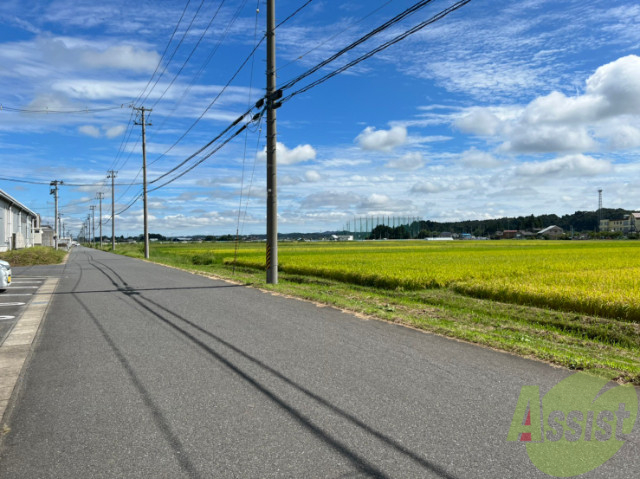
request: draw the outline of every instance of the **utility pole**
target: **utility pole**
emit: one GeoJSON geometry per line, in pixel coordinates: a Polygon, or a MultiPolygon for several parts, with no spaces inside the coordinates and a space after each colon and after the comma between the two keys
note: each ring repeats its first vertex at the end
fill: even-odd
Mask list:
{"type": "Polygon", "coordinates": [[[281,91],[276,91],[276,60],[275,37],[275,0],[267,0],[267,25],[266,29],[267,45],[267,79],[266,100],[267,122],[267,172],[267,237],[266,262],[267,284],[278,284],[278,250],[277,211],[277,168],[276,147],[277,141],[276,110],[281,104],[276,102],[282,95],[281,91]]]}
{"type": "Polygon", "coordinates": [[[100,247],[104,246],[103,245],[102,236],[102,200],[104,197],[104,193],[102,192],[98,192],[97,194],[97,198],[99,201],[99,227],[100,243],[100,247]]]}
{"type": "Polygon", "coordinates": [[[91,204],[90,208],[92,212],[92,222],[90,219],[90,221],[91,241],[94,242],[95,240],[95,210],[96,206],[91,204]]]}
{"type": "Polygon", "coordinates": [[[114,186],[114,182],[117,172],[113,170],[109,170],[107,178],[110,178],[112,181],[111,195],[112,205],[112,215],[111,219],[112,229],[112,251],[116,250],[115,249],[115,215],[114,186]]]}
{"type": "Polygon", "coordinates": [[[54,246],[57,251],[58,247],[58,190],[58,186],[63,184],[63,181],[59,180],[51,181],[50,186],[53,186],[50,190],[50,194],[53,194],[55,199],[55,204],[54,225],[54,246]]]}
{"type": "MultiPolygon", "coordinates": [[[[146,145],[145,128],[147,125],[145,121],[145,111],[150,113],[153,109],[146,109],[143,107],[133,109],[141,112],[141,122],[136,121],[135,124],[142,126],[142,147],[143,169],[143,205],[144,227],[144,251],[145,259],[149,259],[149,244],[148,221],[147,185],[146,172],[146,145]]],[[[148,125],[151,126],[151,122],[148,125]]]]}
{"type": "Polygon", "coordinates": [[[91,235],[91,217],[90,213],[87,217],[87,237],[90,248],[92,244],[91,235]]]}

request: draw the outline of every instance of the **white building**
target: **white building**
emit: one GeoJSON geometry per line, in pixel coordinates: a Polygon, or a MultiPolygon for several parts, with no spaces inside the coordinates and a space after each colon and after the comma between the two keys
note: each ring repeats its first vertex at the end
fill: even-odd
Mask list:
{"type": "Polygon", "coordinates": [[[337,235],[333,234],[335,235],[331,235],[331,240],[334,241],[352,241],[354,240],[354,236],[352,235],[337,235]]]}
{"type": "Polygon", "coordinates": [[[39,216],[6,193],[0,189],[0,252],[12,249],[18,249],[35,246],[35,230],[38,228],[39,216]]]}
{"type": "Polygon", "coordinates": [[[627,233],[632,232],[640,232],[640,213],[634,212],[629,215],[624,215],[623,220],[610,220],[606,219],[600,220],[599,229],[600,231],[619,232],[627,233]]]}

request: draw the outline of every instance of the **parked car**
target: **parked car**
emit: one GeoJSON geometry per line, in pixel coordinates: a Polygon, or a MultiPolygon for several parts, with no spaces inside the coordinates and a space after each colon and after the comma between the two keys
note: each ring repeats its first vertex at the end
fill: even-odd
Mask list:
{"type": "Polygon", "coordinates": [[[5,291],[7,287],[11,284],[11,279],[12,273],[10,264],[6,261],[0,260],[0,292],[5,291]]]}

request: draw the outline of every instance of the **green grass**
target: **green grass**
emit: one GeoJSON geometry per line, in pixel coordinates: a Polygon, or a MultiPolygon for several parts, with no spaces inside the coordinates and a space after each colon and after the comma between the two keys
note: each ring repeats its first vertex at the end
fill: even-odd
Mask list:
{"type": "Polygon", "coordinates": [[[63,250],[56,250],[50,247],[30,247],[32,248],[27,248],[0,253],[0,259],[9,262],[12,267],[18,267],[38,265],[44,265],[57,264],[61,263],[66,256],[67,252],[63,250]]]}
{"type": "MultiPolygon", "coordinates": [[[[557,307],[541,305],[519,298],[508,298],[509,302],[480,296],[476,297],[459,290],[459,282],[419,288],[353,281],[349,277],[325,275],[325,269],[289,272],[286,265],[296,254],[313,258],[322,247],[322,255],[334,265],[339,258],[352,264],[359,261],[361,270],[367,267],[367,255],[372,253],[380,269],[384,264],[377,262],[387,247],[390,259],[399,259],[404,248],[416,248],[421,245],[386,243],[343,245],[281,245],[280,252],[286,268],[279,274],[279,285],[267,285],[260,261],[264,264],[264,244],[242,244],[238,254],[241,266],[234,267],[231,263],[235,253],[233,244],[174,245],[151,244],[151,260],[203,274],[222,277],[267,290],[331,305],[345,310],[517,354],[542,360],[572,369],[585,371],[609,378],[640,385],[640,324],[625,317],[609,317],[565,309],[566,302],[557,307]],[[358,245],[366,250],[358,254],[358,245]]],[[[577,261],[575,244],[565,243],[513,245],[504,242],[476,246],[485,252],[485,264],[492,257],[515,255],[516,261],[520,259],[514,250],[524,257],[546,246],[556,252],[556,258],[566,265],[568,260],[577,261]]],[[[453,262],[459,264],[459,256],[482,254],[470,244],[460,242],[443,248],[427,249],[425,255],[450,255],[453,262]]],[[[608,245],[602,242],[579,243],[578,257],[598,257],[608,245]],[[599,252],[593,256],[588,248],[593,248],[599,252]]],[[[141,258],[143,254],[140,245],[118,245],[116,252],[141,258]]],[[[618,243],[629,256],[639,247],[632,243],[618,243]]],[[[567,267],[553,264],[547,255],[548,268],[543,273],[567,267]]],[[[621,254],[614,244],[610,246],[613,257],[621,254]]],[[[474,277],[482,277],[483,271],[474,271],[474,277]]]]}

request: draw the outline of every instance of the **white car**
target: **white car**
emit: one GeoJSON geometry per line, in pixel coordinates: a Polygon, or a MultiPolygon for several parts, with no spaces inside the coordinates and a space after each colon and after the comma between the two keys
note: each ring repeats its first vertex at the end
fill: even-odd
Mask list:
{"type": "Polygon", "coordinates": [[[10,264],[6,261],[0,260],[0,292],[5,291],[7,287],[11,284],[11,279],[12,273],[10,264]]]}

